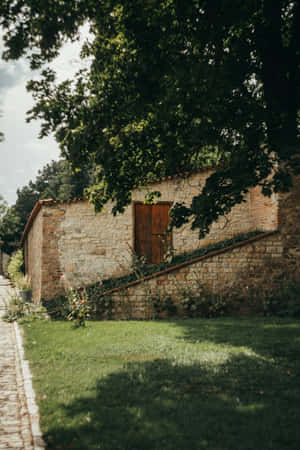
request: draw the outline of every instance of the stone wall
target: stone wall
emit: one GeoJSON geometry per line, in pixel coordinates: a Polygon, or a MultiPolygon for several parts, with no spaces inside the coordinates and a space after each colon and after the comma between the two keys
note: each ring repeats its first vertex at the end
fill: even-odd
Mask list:
{"type": "Polygon", "coordinates": [[[278,218],[278,195],[274,194],[270,197],[263,196],[261,193],[261,188],[258,186],[252,189],[251,189],[249,197],[251,213],[252,213],[252,225],[255,230],[268,231],[273,230],[277,230],[279,225],[278,218]]]}
{"type": "Polygon", "coordinates": [[[289,272],[295,271],[299,271],[300,261],[300,176],[294,178],[293,182],[294,184],[294,188],[290,192],[280,195],[279,200],[279,225],[283,236],[284,254],[286,264],[289,268],[289,272]]]}
{"type": "Polygon", "coordinates": [[[41,295],[42,286],[41,284],[42,280],[41,275],[42,266],[42,262],[43,236],[43,215],[41,210],[35,219],[33,224],[28,233],[24,248],[25,269],[27,274],[30,276],[31,280],[33,297],[33,301],[36,302],[40,301],[41,295]]]}
{"type": "Polygon", "coordinates": [[[59,242],[62,236],[61,225],[64,219],[66,208],[66,204],[61,205],[56,203],[54,207],[50,203],[42,206],[41,214],[43,218],[43,237],[41,245],[41,256],[42,260],[41,271],[41,289],[40,298],[50,298],[63,292],[62,282],[61,278],[62,272],[60,261],[62,255],[61,255],[59,247],[59,242]]]}
{"type": "Polygon", "coordinates": [[[278,231],[270,232],[249,240],[215,252],[146,278],[143,282],[134,282],[121,291],[115,290],[111,292],[112,298],[117,306],[114,313],[114,318],[124,318],[130,313],[135,318],[149,318],[153,312],[149,300],[150,296],[157,293],[170,295],[178,302],[178,293],[184,289],[199,290],[199,286],[208,292],[217,294],[227,292],[239,296],[247,296],[247,291],[254,288],[263,290],[272,289],[274,281],[292,278],[300,280],[300,176],[294,178],[294,188],[289,192],[264,200],[258,193],[256,189],[251,192],[250,197],[252,204],[255,228],[265,229],[272,228],[278,225],[278,231]],[[278,206],[278,216],[276,208],[272,209],[272,203],[278,206]]]}
{"type": "Polygon", "coordinates": [[[185,289],[198,294],[201,288],[206,292],[213,294],[220,294],[226,292],[231,293],[237,296],[247,295],[247,289],[259,286],[263,289],[267,289],[275,278],[281,275],[284,249],[282,235],[278,232],[272,232],[249,240],[201,257],[196,260],[187,262],[148,277],[141,282],[132,282],[125,288],[121,290],[116,289],[106,294],[111,295],[115,306],[113,316],[117,319],[133,318],[138,319],[148,319],[152,317],[153,311],[150,301],[151,296],[159,294],[161,296],[170,295],[177,305],[185,289]]]}
{"type": "MultiPolygon", "coordinates": [[[[28,228],[25,242],[26,260],[28,260],[28,272],[32,277],[35,302],[41,299],[48,299],[63,292],[63,282],[60,277],[64,274],[71,285],[77,287],[96,281],[129,272],[132,259],[132,250],[134,246],[134,202],[143,201],[146,194],[152,191],[161,191],[160,201],[173,203],[180,202],[190,204],[192,197],[201,191],[206,179],[213,172],[205,170],[185,178],[177,177],[154,184],[144,189],[136,189],[133,193],[133,203],[126,208],[124,213],[113,216],[111,212],[112,206],[109,202],[101,213],[95,214],[93,206],[84,200],[66,202],[40,201],[40,210],[28,228]]],[[[180,253],[232,237],[239,233],[252,231],[256,229],[267,230],[274,230],[278,228],[277,199],[263,197],[258,188],[254,189],[247,195],[247,201],[235,206],[230,214],[213,225],[210,233],[199,242],[198,231],[191,231],[189,225],[173,232],[172,240],[174,252],[180,253]]]]}
{"type": "Polygon", "coordinates": [[[58,246],[60,258],[59,262],[60,266],[61,272],[66,274],[70,283],[77,286],[112,276],[121,274],[123,266],[127,268],[130,263],[131,255],[130,245],[132,245],[133,235],[133,221],[131,207],[127,208],[123,215],[113,216],[111,212],[112,206],[111,204],[106,205],[105,210],[98,214],[95,213],[93,206],[86,201],[81,201],[64,206],[64,219],[61,223],[59,229],[60,237],[58,241],[58,246]]]}

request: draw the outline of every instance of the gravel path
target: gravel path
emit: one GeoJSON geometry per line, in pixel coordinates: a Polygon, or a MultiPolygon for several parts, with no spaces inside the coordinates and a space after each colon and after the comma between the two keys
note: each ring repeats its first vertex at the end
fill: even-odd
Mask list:
{"type": "Polygon", "coordinates": [[[5,302],[7,301],[10,289],[9,282],[0,276],[0,449],[39,450],[44,448],[38,425],[38,412],[34,400],[34,394],[32,390],[30,375],[28,368],[28,364],[23,360],[23,352],[19,326],[15,324],[5,322],[1,319],[5,310],[5,302]]]}

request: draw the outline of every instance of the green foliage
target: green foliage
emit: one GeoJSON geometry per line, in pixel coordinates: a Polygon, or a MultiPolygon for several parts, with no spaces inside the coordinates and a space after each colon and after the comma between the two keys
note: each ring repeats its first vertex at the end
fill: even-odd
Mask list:
{"type": "Polygon", "coordinates": [[[104,293],[102,282],[98,283],[100,284],[89,286],[85,288],[89,298],[90,306],[90,315],[92,319],[110,319],[114,308],[114,303],[111,296],[104,293]]]}
{"type": "Polygon", "coordinates": [[[54,296],[51,300],[42,301],[42,306],[46,309],[48,314],[51,319],[56,320],[67,320],[67,318],[70,312],[70,305],[68,299],[65,295],[54,296]]]}
{"type": "Polygon", "coordinates": [[[152,318],[155,319],[164,317],[168,317],[173,315],[177,313],[177,308],[171,296],[163,292],[153,290],[150,296],[149,295],[148,301],[150,306],[153,310],[152,318]]]}
{"type": "Polygon", "coordinates": [[[31,280],[30,276],[26,275],[21,275],[20,277],[19,275],[15,281],[16,287],[20,290],[24,291],[28,291],[31,290],[31,280]]]}
{"type": "Polygon", "coordinates": [[[80,69],[74,79],[57,84],[54,71],[46,67],[42,73],[42,79],[27,84],[36,102],[27,119],[42,119],[41,137],[54,133],[65,157],[78,169],[91,161],[99,166],[98,181],[89,190],[90,198],[99,211],[108,200],[114,201],[113,213],[122,212],[130,202],[132,188],[175,173],[185,176],[186,172],[213,163],[222,163],[208,180],[202,193],[196,194],[191,205],[177,205],[172,213],[173,226],[179,227],[189,219],[202,236],[209,230],[211,223],[230,211],[235,204],[243,202],[250,188],[259,184],[265,194],[290,189],[292,182],[291,174],[300,172],[299,149],[299,59],[300,47],[299,28],[300,0],[284,0],[257,2],[250,0],[195,0],[188,2],[172,0],[158,2],[141,0],[116,0],[112,1],[80,0],[73,4],[65,0],[56,0],[41,3],[37,0],[1,0],[0,15],[6,49],[3,57],[16,60],[27,52],[32,68],[40,67],[53,59],[66,39],[76,39],[84,22],[89,24],[90,34],[82,48],[81,57],[88,62],[87,68],[80,69]]]}
{"type": "Polygon", "coordinates": [[[47,311],[40,305],[36,305],[30,302],[31,303],[24,302],[15,290],[10,294],[8,302],[5,306],[5,311],[4,318],[7,322],[11,322],[16,321],[23,323],[28,322],[39,319],[44,320],[48,319],[47,311]]]}
{"type": "Polygon", "coordinates": [[[42,302],[52,320],[75,320],[77,315],[83,311],[85,318],[88,318],[92,320],[106,319],[110,319],[113,307],[113,302],[111,296],[104,294],[102,287],[98,284],[82,289],[72,290],[69,295],[63,295],[57,296],[50,300],[46,300],[42,302]],[[84,304],[81,303],[82,292],[84,292],[84,299],[86,300],[84,304]],[[75,298],[75,306],[73,303],[75,298]]]}
{"type": "Polygon", "coordinates": [[[13,253],[18,247],[18,246],[22,231],[22,227],[21,218],[17,215],[16,210],[13,205],[12,207],[8,208],[6,212],[3,216],[0,221],[0,245],[2,250],[9,255],[13,253]]]}
{"type": "Polygon", "coordinates": [[[208,294],[203,292],[197,294],[193,293],[189,293],[181,298],[180,304],[183,314],[188,316],[195,317],[204,317],[208,318],[219,317],[232,313],[231,304],[229,300],[227,295],[208,294]]]}
{"type": "Polygon", "coordinates": [[[285,281],[276,285],[276,287],[268,291],[265,291],[263,295],[263,299],[264,315],[277,315],[283,317],[300,317],[300,284],[299,280],[291,280],[289,281],[285,281]]]}
{"type": "Polygon", "coordinates": [[[19,248],[12,256],[8,265],[8,273],[11,280],[15,283],[17,283],[18,279],[23,276],[23,264],[24,266],[23,251],[19,248]]]}
{"type": "Polygon", "coordinates": [[[90,316],[90,310],[89,299],[87,293],[85,289],[75,290],[69,288],[66,293],[66,296],[68,300],[69,306],[70,311],[67,318],[74,323],[75,327],[83,327],[86,325],[86,321],[90,316]]]}
{"type": "Polygon", "coordinates": [[[2,195],[0,193],[0,220],[1,220],[3,216],[6,212],[8,207],[7,203],[4,199],[2,195]]]}

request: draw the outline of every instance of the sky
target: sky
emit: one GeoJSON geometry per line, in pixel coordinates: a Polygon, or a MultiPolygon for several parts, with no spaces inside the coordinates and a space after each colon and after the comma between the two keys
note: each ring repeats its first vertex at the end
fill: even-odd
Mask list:
{"type": "MultiPolygon", "coordinates": [[[[0,59],[0,131],[4,133],[5,139],[0,145],[0,193],[10,206],[17,199],[16,190],[28,184],[29,180],[34,180],[40,169],[50,162],[59,158],[59,148],[53,137],[38,139],[40,124],[37,120],[26,124],[26,113],[33,105],[32,95],[26,91],[26,82],[38,76],[38,72],[32,72],[27,61],[23,59],[7,62],[0,59]]],[[[79,51],[81,44],[77,42],[72,44],[68,43],[63,47],[60,56],[52,63],[52,67],[56,70],[60,80],[70,77],[79,67],[79,51]]],[[[3,51],[2,38],[0,44],[0,55],[3,51]]]]}

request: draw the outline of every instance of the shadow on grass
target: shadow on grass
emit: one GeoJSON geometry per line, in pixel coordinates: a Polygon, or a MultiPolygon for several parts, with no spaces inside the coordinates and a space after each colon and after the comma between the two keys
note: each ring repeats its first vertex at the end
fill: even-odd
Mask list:
{"type": "Polygon", "coordinates": [[[173,323],[177,326],[184,329],[183,340],[192,343],[197,343],[205,341],[217,344],[223,344],[235,346],[244,346],[249,348],[263,356],[274,357],[278,356],[300,358],[300,320],[290,319],[266,319],[257,317],[252,319],[244,318],[228,318],[204,320],[198,319],[179,320],[173,323]]]}
{"type": "Polygon", "coordinates": [[[49,449],[66,449],[71,448],[83,450],[99,449],[108,450],[150,450],[249,449],[298,449],[300,437],[298,422],[300,403],[299,390],[295,392],[291,379],[271,362],[259,357],[251,357],[242,354],[233,356],[220,366],[176,365],[170,360],[157,360],[150,362],[128,364],[120,371],[98,380],[94,394],[76,399],[68,405],[60,405],[68,419],[69,424],[51,427],[46,437],[49,449]]]}

